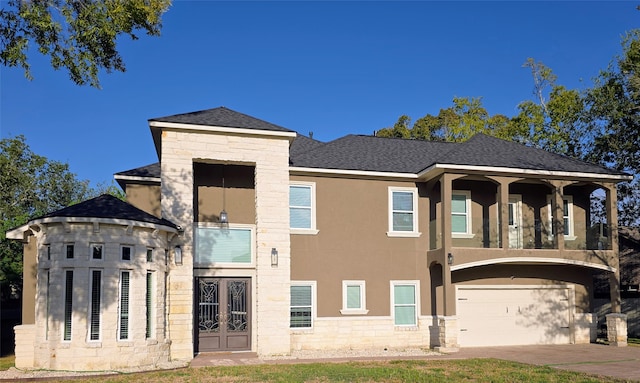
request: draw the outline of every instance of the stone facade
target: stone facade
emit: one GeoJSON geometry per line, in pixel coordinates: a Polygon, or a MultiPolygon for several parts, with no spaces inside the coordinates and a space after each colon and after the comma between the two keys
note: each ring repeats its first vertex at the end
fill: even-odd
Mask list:
{"type": "MultiPolygon", "coordinates": [[[[162,133],[161,173],[162,177],[162,216],[184,228],[184,233],[178,240],[182,247],[184,257],[183,266],[171,265],[168,293],[170,302],[169,327],[172,342],[171,351],[172,357],[179,359],[191,359],[194,353],[193,304],[194,214],[193,197],[194,193],[193,162],[246,164],[255,166],[256,243],[254,313],[252,350],[261,355],[281,354],[290,353],[290,336],[288,326],[282,326],[282,318],[289,318],[290,276],[290,254],[288,190],[289,180],[289,137],[262,135],[233,135],[210,132],[197,132],[165,129],[162,133]],[[276,248],[279,254],[279,261],[276,267],[271,266],[271,248],[276,248]]],[[[224,271],[230,276],[233,270],[228,268],[224,271]]],[[[247,271],[238,271],[242,276],[247,271]]]]}
{"type": "Polygon", "coordinates": [[[607,337],[610,345],[622,347],[627,346],[627,316],[624,314],[614,314],[616,313],[606,315],[607,327],[607,337]]]}
{"type": "Polygon", "coordinates": [[[92,222],[64,223],[44,223],[35,228],[38,246],[37,275],[37,287],[35,325],[16,326],[16,366],[24,368],[91,370],[122,368],[144,365],[156,365],[169,360],[169,342],[165,329],[165,250],[168,246],[167,233],[150,227],[135,226],[135,222],[101,223],[97,219],[92,222]],[[97,340],[90,340],[91,272],[100,271],[100,300],[99,335],[97,340]],[[120,280],[122,270],[130,274],[128,339],[120,340],[120,280]],[[65,316],[65,277],[67,271],[73,271],[73,284],[71,330],[70,340],[63,339],[65,316]],[[152,301],[151,336],[146,337],[147,313],[147,272],[152,274],[152,301]],[[93,259],[89,251],[93,243],[103,247],[102,259],[93,259]],[[123,244],[131,249],[131,260],[122,260],[121,251],[123,244]],[[73,258],[67,258],[66,245],[73,245],[73,258]],[[152,260],[147,262],[147,250],[152,251],[152,260]]]}
{"type": "Polygon", "coordinates": [[[392,317],[379,317],[355,316],[353,317],[315,318],[312,329],[291,330],[291,344],[292,350],[335,350],[339,349],[396,348],[408,347],[413,348],[432,348],[438,340],[438,329],[433,322],[437,323],[437,319],[429,316],[419,317],[418,326],[412,327],[394,326],[394,321],[392,317]]]}

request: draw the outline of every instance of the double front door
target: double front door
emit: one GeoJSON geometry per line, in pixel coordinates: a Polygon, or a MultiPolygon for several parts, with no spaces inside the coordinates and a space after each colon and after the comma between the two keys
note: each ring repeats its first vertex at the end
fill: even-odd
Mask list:
{"type": "Polygon", "coordinates": [[[224,278],[200,277],[195,280],[196,284],[195,337],[196,343],[195,348],[197,352],[230,351],[251,350],[250,278],[224,278]]]}

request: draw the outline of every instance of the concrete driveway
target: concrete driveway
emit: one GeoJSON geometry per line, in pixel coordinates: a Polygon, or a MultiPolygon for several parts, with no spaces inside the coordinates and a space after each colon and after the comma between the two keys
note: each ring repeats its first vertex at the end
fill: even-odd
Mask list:
{"type": "Polygon", "coordinates": [[[640,381],[640,347],[635,346],[621,347],[616,347],[598,344],[582,344],[578,345],[548,345],[469,348],[461,349],[458,353],[440,357],[433,357],[438,359],[447,358],[455,359],[464,358],[493,358],[530,364],[547,366],[555,368],[635,381],[640,381]]]}

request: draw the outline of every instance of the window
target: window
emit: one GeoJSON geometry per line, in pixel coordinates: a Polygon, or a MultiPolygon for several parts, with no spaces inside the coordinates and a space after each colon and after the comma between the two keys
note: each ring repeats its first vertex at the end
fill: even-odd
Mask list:
{"type": "Polygon", "coordinates": [[[208,226],[205,224],[200,224],[196,229],[196,251],[194,257],[194,266],[209,267],[213,265],[224,265],[243,266],[247,267],[254,264],[255,256],[255,225],[249,225],[233,224],[227,228],[221,228],[218,226],[208,226]]]}
{"type": "Polygon", "coordinates": [[[91,289],[90,316],[89,320],[90,324],[90,341],[100,340],[101,311],[101,270],[91,270],[91,279],[90,283],[91,289]]]}
{"type": "Polygon", "coordinates": [[[366,305],[365,281],[342,281],[343,305],[341,312],[344,315],[359,315],[367,314],[366,305]]]}
{"type": "Polygon", "coordinates": [[[97,260],[102,260],[103,258],[103,253],[104,245],[102,244],[91,244],[90,247],[90,259],[97,260]]]}
{"type": "Polygon", "coordinates": [[[453,238],[468,238],[473,237],[471,226],[471,193],[468,191],[452,191],[451,211],[452,215],[451,219],[452,225],[451,230],[453,238]]]}
{"type": "Polygon", "coordinates": [[[132,247],[130,246],[121,246],[121,259],[125,261],[129,261],[131,260],[132,252],[132,247]]]}
{"type": "Polygon", "coordinates": [[[121,340],[125,340],[129,339],[129,307],[130,287],[129,289],[130,281],[130,271],[121,271],[120,278],[119,321],[119,334],[118,338],[121,340]]]}
{"type": "Polygon", "coordinates": [[[152,262],[153,260],[153,248],[147,248],[146,251],[146,258],[147,262],[152,262]]]}
{"type": "Polygon", "coordinates": [[[389,189],[389,230],[387,235],[392,236],[418,236],[421,234],[417,232],[417,224],[418,220],[417,213],[417,188],[403,188],[393,187],[389,189]]]}
{"type": "MultiPolygon", "coordinates": [[[[565,195],[563,198],[563,207],[562,211],[564,227],[564,234],[565,240],[572,240],[576,239],[574,232],[573,205],[573,196],[569,195],[565,195]]],[[[549,224],[549,239],[553,238],[554,232],[552,205],[552,196],[548,196],[547,199],[548,204],[549,224]]]]}
{"type": "Polygon", "coordinates": [[[50,292],[51,288],[50,277],[50,271],[48,268],[46,271],[46,304],[45,311],[46,309],[45,316],[45,340],[48,340],[49,330],[49,323],[50,317],[49,319],[50,307],[51,299],[50,292]]]}
{"type": "Polygon", "coordinates": [[[417,304],[418,300],[418,281],[391,281],[392,292],[392,296],[391,298],[394,321],[395,326],[417,326],[418,308],[417,304]]]}
{"type": "Polygon", "coordinates": [[[147,272],[146,279],[146,314],[145,312],[146,320],[146,327],[145,336],[147,339],[152,338],[153,330],[153,313],[154,301],[153,286],[154,288],[153,272],[147,272]]]}
{"type": "Polygon", "coordinates": [[[47,260],[51,260],[51,246],[49,244],[45,244],[47,245],[44,245],[44,257],[45,255],[47,260]]]}
{"type": "Polygon", "coordinates": [[[315,199],[315,183],[291,183],[289,191],[290,228],[292,233],[307,234],[316,234],[315,199]]]}
{"type": "Polygon", "coordinates": [[[66,258],[69,259],[73,259],[74,257],[74,244],[66,244],[65,249],[66,247],[66,258]]]}
{"type": "Polygon", "coordinates": [[[73,299],[73,270],[66,270],[65,275],[65,284],[64,307],[64,323],[63,340],[67,341],[71,341],[72,327],[73,299]]]}
{"type": "Polygon", "coordinates": [[[291,328],[312,328],[313,325],[315,293],[315,282],[292,282],[291,287],[290,325],[291,328]]]}

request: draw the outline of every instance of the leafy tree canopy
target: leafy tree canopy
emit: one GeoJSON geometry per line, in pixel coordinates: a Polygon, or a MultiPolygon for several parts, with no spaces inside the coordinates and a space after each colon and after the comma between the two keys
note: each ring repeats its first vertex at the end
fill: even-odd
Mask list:
{"type": "Polygon", "coordinates": [[[98,71],[102,69],[109,73],[115,70],[125,72],[125,65],[117,49],[117,38],[122,35],[126,35],[135,40],[140,32],[155,36],[160,34],[162,14],[167,11],[170,5],[170,0],[6,0],[0,10],[0,64],[10,67],[19,66],[23,68],[27,78],[32,79],[28,57],[30,42],[36,45],[39,52],[50,57],[52,67],[57,70],[63,68],[68,70],[71,80],[78,85],[88,84],[99,88],[98,71]]]}
{"type": "Polygon", "coordinates": [[[123,199],[123,193],[114,185],[99,185],[97,189],[92,189],[87,181],[80,181],[69,169],[68,164],[51,160],[33,153],[22,136],[0,140],[0,285],[0,296],[6,296],[8,291],[19,291],[22,285],[22,246],[20,242],[6,239],[6,231],[26,223],[30,219],[65,207],[103,193],[109,193],[123,199]]]}

